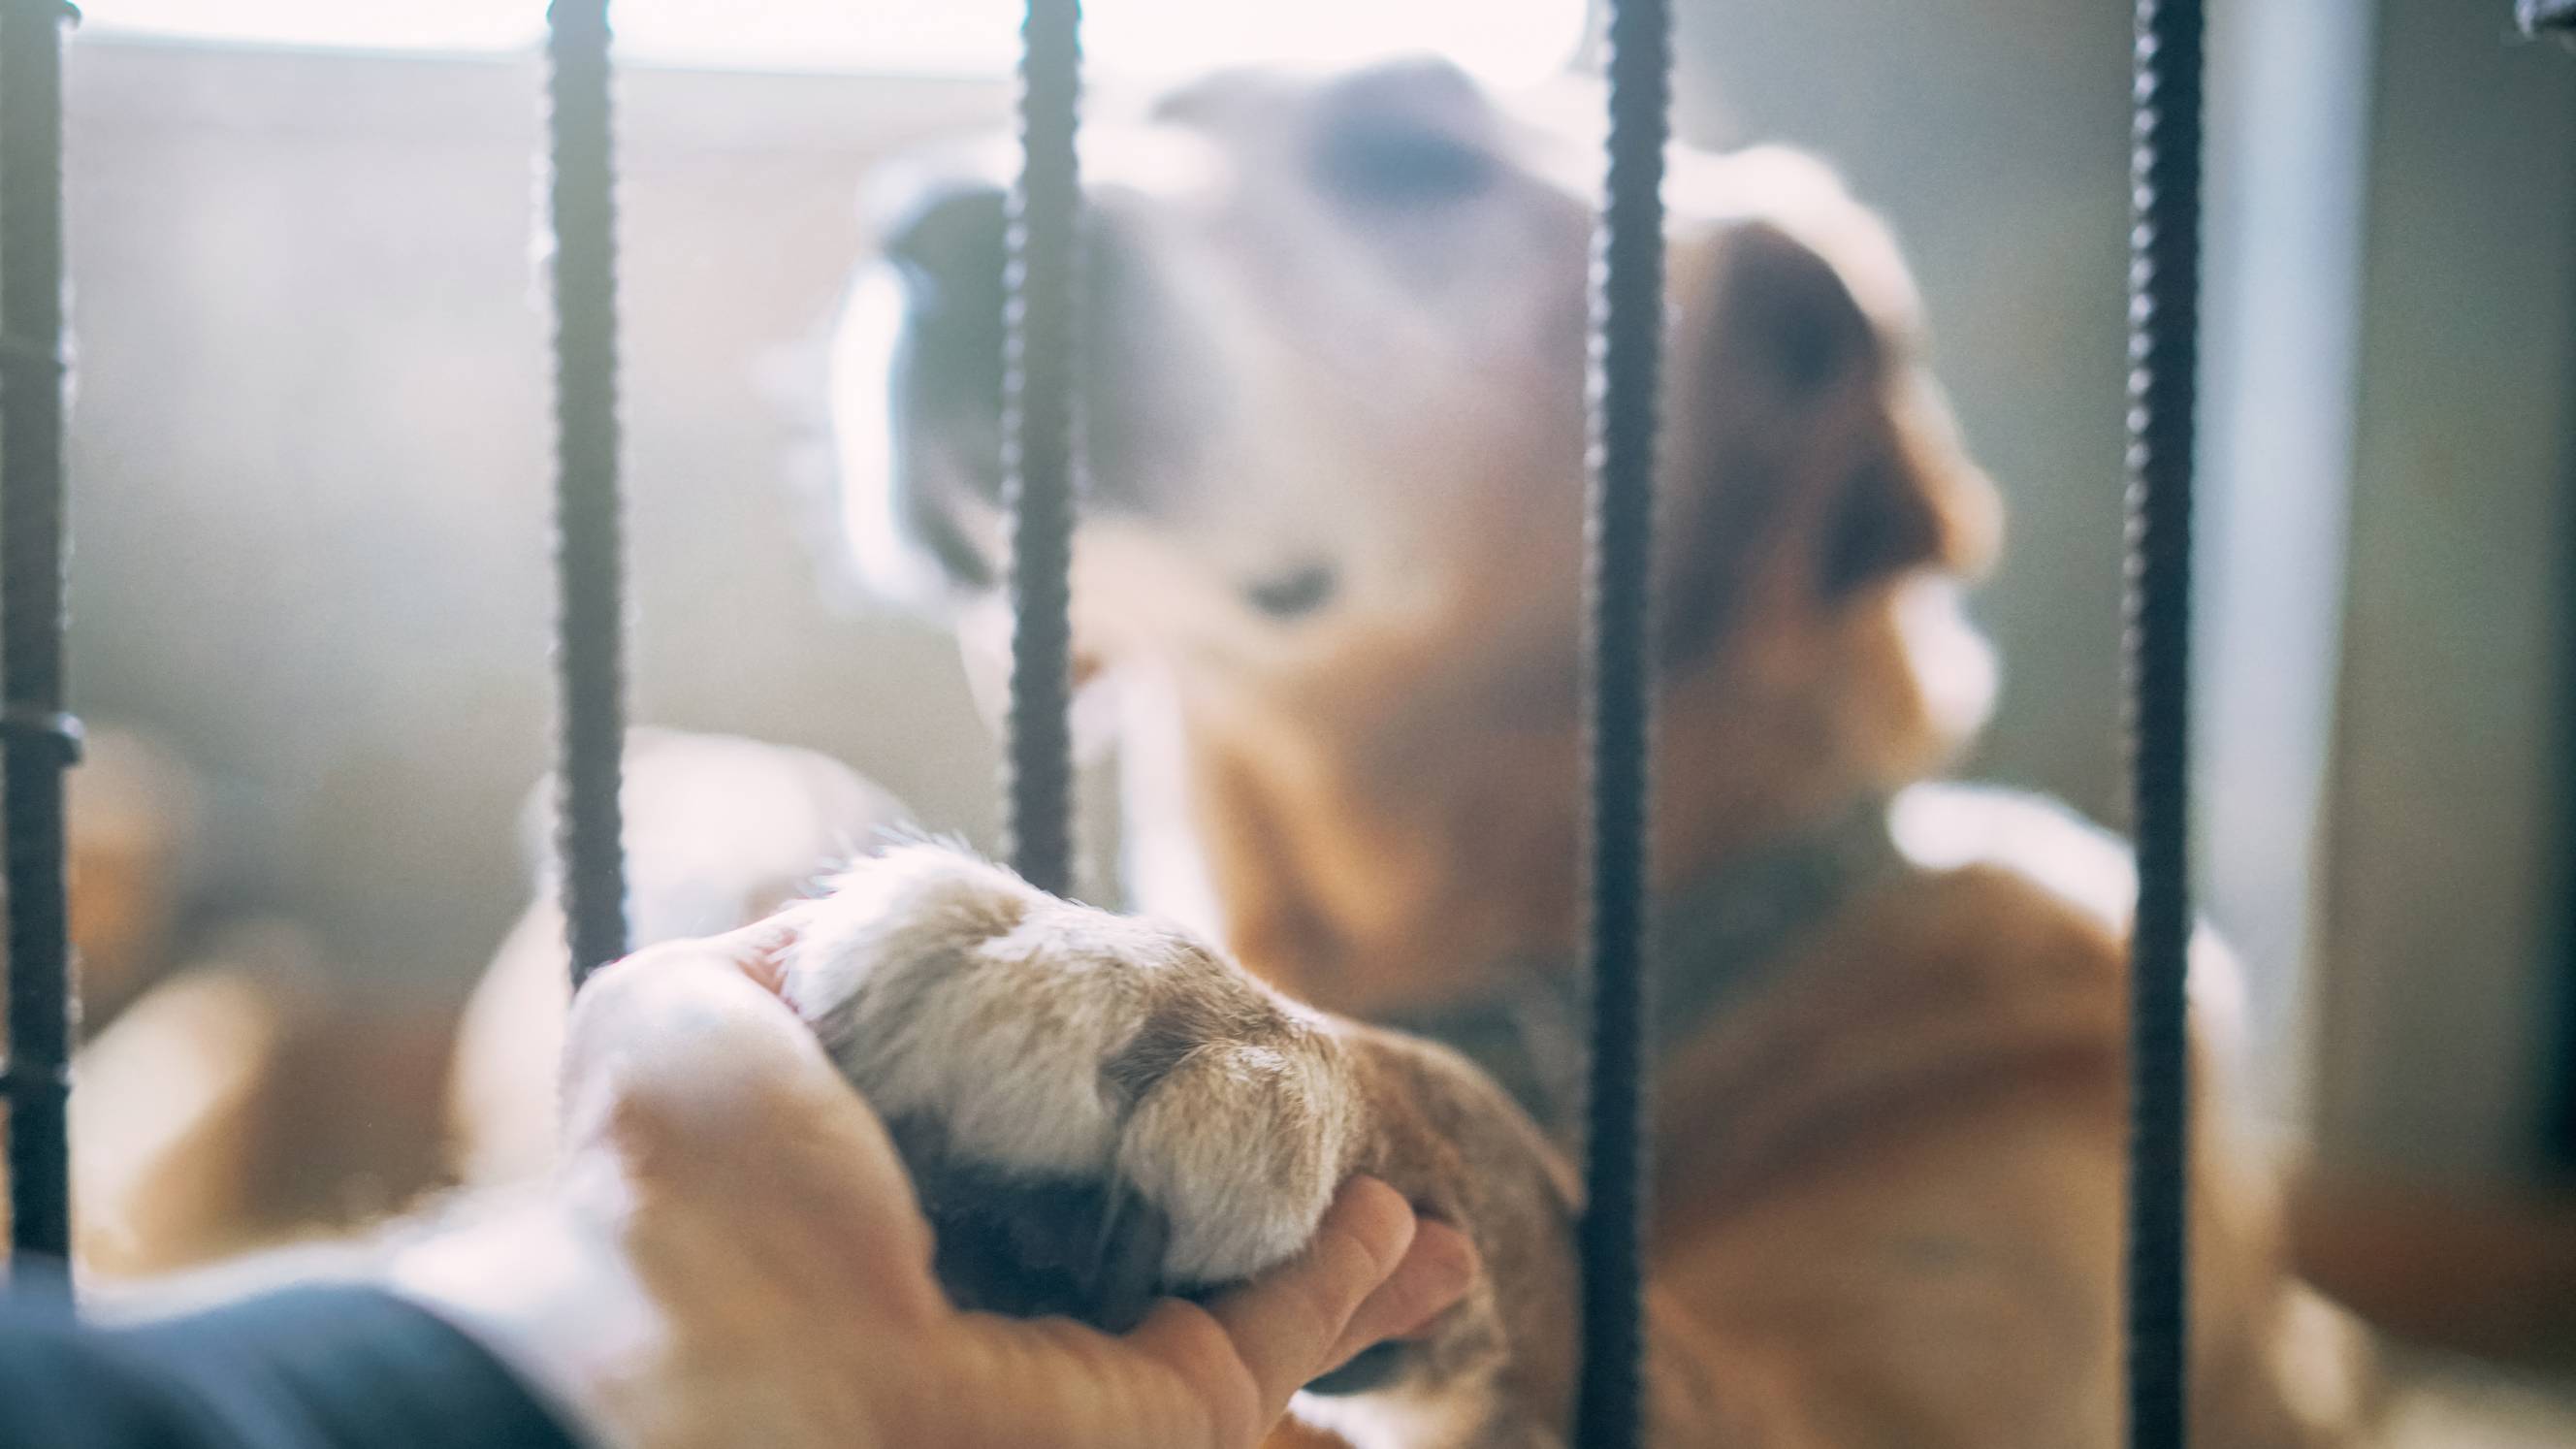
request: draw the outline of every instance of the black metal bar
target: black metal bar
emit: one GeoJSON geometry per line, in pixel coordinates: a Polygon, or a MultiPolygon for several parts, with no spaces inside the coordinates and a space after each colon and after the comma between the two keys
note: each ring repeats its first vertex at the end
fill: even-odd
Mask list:
{"type": "MultiPolygon", "coordinates": [[[[2576,1174],[2576,773],[2562,770],[2558,783],[2557,885],[2561,891],[2552,1008],[2546,1060],[2549,1079],[2541,1124],[2541,1157],[2547,1171],[2559,1181],[2576,1174]]],[[[2561,760],[2576,759],[2576,657],[2560,653],[2556,687],[2561,760]]],[[[2557,561],[2560,583],[2560,612],[2555,626],[2562,631],[2576,626],[2576,517],[2562,524],[2557,561]]],[[[2576,495],[2576,455],[2566,461],[2564,487],[2576,495]]]]}
{"type": "Polygon", "coordinates": [[[617,286],[608,0],[554,0],[548,10],[549,211],[557,384],[556,556],[559,596],[556,648],[559,694],[557,830],[561,895],[574,980],[628,951],[620,795],[624,722],[622,513],[617,402],[617,286]]]}
{"type": "Polygon", "coordinates": [[[1072,889],[1073,774],[1069,719],[1071,687],[1070,564],[1075,501],[1078,426],[1075,375],[1080,184],[1075,142],[1080,89],[1079,0],[1028,0],[1020,72],[1019,119],[1024,160],[1011,200],[1008,240],[1004,423],[1005,498],[1010,518],[1010,594],[1013,634],[1007,732],[1007,825],[1012,865],[1030,883],[1060,894],[1072,889]]]}
{"type": "Polygon", "coordinates": [[[2197,372],[2204,21],[2199,0],[2138,0],[2136,15],[2128,471],[2127,710],[2139,887],[2131,943],[2131,1047],[2126,1314],[2128,1381],[2127,1441],[2132,1449],[2178,1449],[2186,1440],[2189,1080],[2186,975],[2190,936],[2188,707],[2193,469],[2197,372]]]}
{"type": "MultiPolygon", "coordinates": [[[[2563,1174],[2576,1169],[2576,777],[2561,780],[2560,831],[2562,909],[2550,1088],[2543,1126],[2543,1156],[2552,1171],[2563,1174]]],[[[2524,35],[2535,40],[2553,33],[2576,53],[2576,0],[2518,0],[2517,17],[2524,35]]],[[[2576,758],[2576,662],[2562,656],[2560,684],[2561,736],[2570,749],[2565,757],[2576,758]]],[[[2561,541],[2560,575],[2568,584],[2562,603],[2561,629],[2576,623],[2576,529],[2561,541]]],[[[2576,488],[2576,468],[2571,468],[2568,483],[2576,488]]]]}
{"type": "Polygon", "coordinates": [[[0,757],[0,792],[5,794],[8,1005],[7,1085],[11,1227],[10,1280],[16,1289],[67,1288],[71,1232],[67,1109],[75,1003],[66,900],[65,770],[77,756],[78,728],[64,712],[65,552],[65,341],[61,102],[62,34],[71,12],[58,0],[6,0],[0,11],[0,757]]]}
{"type": "Polygon", "coordinates": [[[1586,684],[1589,805],[1586,845],[1589,894],[1588,959],[1595,1005],[1588,1103],[1586,1207],[1580,1228],[1583,1351],[1575,1441],[1589,1449],[1628,1449],[1646,1437],[1641,1251],[1647,1174],[1650,978],[1647,910],[1652,726],[1652,543],[1664,296],[1662,181],[1669,122],[1670,34],[1667,0],[1619,0],[1610,7],[1607,56],[1609,125],[1604,209],[1596,240],[1592,359],[1586,684]]]}

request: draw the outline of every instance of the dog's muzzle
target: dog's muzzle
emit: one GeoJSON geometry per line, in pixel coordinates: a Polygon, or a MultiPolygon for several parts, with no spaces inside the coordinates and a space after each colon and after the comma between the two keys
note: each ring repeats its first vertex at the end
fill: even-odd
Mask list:
{"type": "Polygon", "coordinates": [[[884,255],[903,285],[904,312],[888,382],[892,454],[891,501],[898,526],[957,587],[977,592],[994,586],[998,569],[958,523],[961,506],[999,507],[1002,488],[1006,233],[1004,192],[979,182],[939,186],[920,197],[885,238],[884,255]]]}

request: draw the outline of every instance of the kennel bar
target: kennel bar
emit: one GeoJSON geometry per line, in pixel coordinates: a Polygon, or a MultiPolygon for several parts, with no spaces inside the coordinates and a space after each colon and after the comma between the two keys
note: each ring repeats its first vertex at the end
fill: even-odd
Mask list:
{"type": "Polygon", "coordinates": [[[558,731],[556,818],[559,887],[574,983],[629,949],[620,798],[625,707],[622,507],[617,400],[617,282],[609,15],[607,0],[553,0],[547,11],[547,195],[556,374],[556,526],[558,731]]]}
{"type": "Polygon", "coordinates": [[[1652,747],[1654,482],[1664,314],[1663,171],[1670,126],[1670,0],[1618,0],[1609,7],[1606,54],[1608,125],[1603,203],[1595,240],[1588,465],[1585,669],[1587,964],[1593,999],[1585,1162],[1586,1205],[1580,1226],[1582,1359],[1577,1391],[1575,1442],[1591,1449],[1634,1449],[1646,1436],[1641,1252],[1647,1175],[1651,957],[1647,907],[1652,747]]]}
{"type": "Polygon", "coordinates": [[[1071,661],[1070,572],[1078,468],[1079,398],[1075,374],[1081,210],[1077,137],[1081,63],[1079,0],[1030,0],[1025,11],[1017,109],[1023,163],[1011,195],[1007,235],[1004,400],[1004,495],[1008,512],[1012,635],[1006,738],[1006,822],[1011,863],[1023,879],[1064,895],[1073,889],[1073,771],[1070,730],[1071,661]]]}
{"type": "Polygon", "coordinates": [[[66,894],[65,770],[78,758],[79,725],[64,709],[65,533],[64,407],[68,348],[64,325],[61,92],[63,31],[77,14],[59,0],[0,0],[0,755],[0,791],[5,791],[8,1005],[7,1093],[11,1227],[10,1286],[22,1292],[67,1284],[71,1232],[67,1111],[74,1012],[66,894]]]}
{"type": "Polygon", "coordinates": [[[2138,889],[2131,939],[2131,1039],[2126,1271],[2127,1443],[2134,1449],[2177,1449],[2186,1442],[2189,1089],[2186,974],[2190,938],[2188,700],[2193,470],[2197,376],[2204,23],[2200,0],[2137,0],[2134,55],[2126,630],[2126,705],[2138,889]]]}

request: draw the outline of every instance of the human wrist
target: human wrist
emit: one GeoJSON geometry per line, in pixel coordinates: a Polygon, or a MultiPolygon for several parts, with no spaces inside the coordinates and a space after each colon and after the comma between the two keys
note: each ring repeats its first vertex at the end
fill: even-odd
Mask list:
{"type": "Polygon", "coordinates": [[[624,1390],[664,1354],[665,1320],[621,1257],[596,1229],[575,1220],[556,1200],[533,1197],[472,1203],[392,1253],[383,1275],[383,1287],[434,1314],[475,1341],[590,1443],[620,1449],[644,1442],[633,1430],[624,1390]]]}

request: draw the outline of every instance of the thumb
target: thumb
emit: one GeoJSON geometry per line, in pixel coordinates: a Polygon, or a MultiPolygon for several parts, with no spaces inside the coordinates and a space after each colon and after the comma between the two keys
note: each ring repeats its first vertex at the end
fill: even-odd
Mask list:
{"type": "Polygon", "coordinates": [[[752,964],[758,958],[729,937],[661,944],[599,971],[575,997],[567,1025],[561,1072],[565,1133],[577,1144],[639,1109],[667,1128],[697,1127],[714,1140],[728,1140],[744,1120],[757,1120],[776,1098],[849,1096],[810,1031],[760,978],[752,964]]]}
{"type": "Polygon", "coordinates": [[[561,1101],[566,1160],[612,1163],[617,1178],[649,1191],[644,1200],[665,1206],[693,1205],[745,1236],[834,1264],[870,1282],[881,1297],[918,1305],[929,1301],[930,1238],[911,1185],[881,1121],[833,1065],[809,1027],[765,982],[758,961],[766,936],[739,934],[653,948],[596,974],[575,997],[564,1050],[561,1101]]]}
{"type": "Polygon", "coordinates": [[[1166,1302],[1128,1337],[1130,1346],[1168,1365],[1217,1429],[1217,1445],[1250,1445],[1284,1414],[1289,1398],[1299,1387],[1331,1366],[1355,1315],[1403,1266],[1416,1235],[1416,1218],[1405,1200],[1385,1183],[1363,1175],[1345,1184],[1308,1247],[1293,1261],[1201,1307],[1178,1301],[1166,1302]]]}

